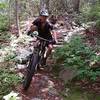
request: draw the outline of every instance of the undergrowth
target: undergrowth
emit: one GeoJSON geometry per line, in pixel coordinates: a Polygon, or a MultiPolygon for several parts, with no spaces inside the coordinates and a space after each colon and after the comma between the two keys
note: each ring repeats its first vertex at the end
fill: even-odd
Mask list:
{"type": "Polygon", "coordinates": [[[68,68],[70,68],[74,70],[75,68],[77,71],[77,76],[75,78],[77,77],[79,79],[88,79],[94,81],[95,81],[98,76],[100,76],[100,66],[99,68],[100,63],[99,65],[100,59],[100,55],[97,55],[95,51],[96,50],[94,50],[83,42],[83,40],[81,36],[74,36],[70,41],[69,43],[65,43],[63,47],[61,48],[57,48],[55,53],[54,56],[56,60],[56,65],[63,65],[65,69],[68,68]]]}

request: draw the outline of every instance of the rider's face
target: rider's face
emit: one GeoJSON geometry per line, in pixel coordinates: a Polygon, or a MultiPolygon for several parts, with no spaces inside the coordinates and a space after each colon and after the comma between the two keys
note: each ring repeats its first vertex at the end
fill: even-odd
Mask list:
{"type": "Polygon", "coordinates": [[[41,22],[46,22],[46,21],[48,17],[44,16],[40,16],[41,22]]]}

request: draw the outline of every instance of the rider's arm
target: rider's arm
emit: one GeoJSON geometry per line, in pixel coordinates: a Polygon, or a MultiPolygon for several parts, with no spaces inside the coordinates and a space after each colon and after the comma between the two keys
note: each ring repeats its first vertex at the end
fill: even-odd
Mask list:
{"type": "Polygon", "coordinates": [[[35,20],[32,24],[29,30],[27,35],[31,35],[32,32],[37,31],[37,25],[38,27],[37,22],[37,20],[35,20]]]}
{"type": "Polygon", "coordinates": [[[31,25],[31,26],[27,34],[27,35],[31,35],[32,32],[37,31],[37,26],[35,25],[31,25]]]}
{"type": "Polygon", "coordinates": [[[57,32],[53,30],[52,29],[51,33],[54,38],[56,42],[57,43],[58,43],[57,34],[57,32]]]}
{"type": "Polygon", "coordinates": [[[53,37],[56,42],[57,44],[58,42],[57,37],[57,33],[54,29],[53,31],[53,27],[54,26],[50,25],[50,31],[53,37]]]}

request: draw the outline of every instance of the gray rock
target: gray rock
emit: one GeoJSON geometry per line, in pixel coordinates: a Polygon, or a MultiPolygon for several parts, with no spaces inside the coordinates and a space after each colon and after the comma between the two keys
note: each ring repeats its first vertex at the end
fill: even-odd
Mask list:
{"type": "Polygon", "coordinates": [[[49,88],[49,92],[48,90],[49,95],[53,96],[54,95],[59,95],[59,94],[55,88],[49,88]]]}
{"type": "Polygon", "coordinates": [[[17,69],[23,69],[27,67],[26,65],[18,64],[16,66],[17,69]]]}
{"type": "Polygon", "coordinates": [[[44,74],[41,78],[46,81],[50,80],[49,79],[49,77],[45,75],[44,74]]]}
{"type": "Polygon", "coordinates": [[[53,88],[55,86],[53,81],[49,80],[48,81],[48,88],[53,88]]]}
{"type": "Polygon", "coordinates": [[[67,82],[73,79],[77,74],[77,70],[68,68],[65,69],[64,69],[59,73],[59,77],[64,81],[67,82]]]}
{"type": "Polygon", "coordinates": [[[17,63],[25,64],[28,60],[30,55],[32,54],[32,52],[28,50],[22,49],[23,50],[18,50],[20,51],[16,54],[19,55],[15,58],[17,63]]]}

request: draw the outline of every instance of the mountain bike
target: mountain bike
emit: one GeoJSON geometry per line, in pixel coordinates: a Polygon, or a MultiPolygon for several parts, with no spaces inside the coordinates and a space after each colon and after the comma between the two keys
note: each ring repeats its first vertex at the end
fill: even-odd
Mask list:
{"type": "Polygon", "coordinates": [[[23,89],[26,90],[28,89],[31,83],[32,79],[32,78],[37,70],[38,67],[41,66],[41,63],[44,57],[45,52],[46,50],[46,46],[47,42],[52,42],[48,40],[38,36],[36,32],[35,34],[33,35],[37,38],[36,43],[34,47],[33,53],[32,54],[29,60],[29,61],[26,74],[24,78],[23,85],[23,89]]]}

